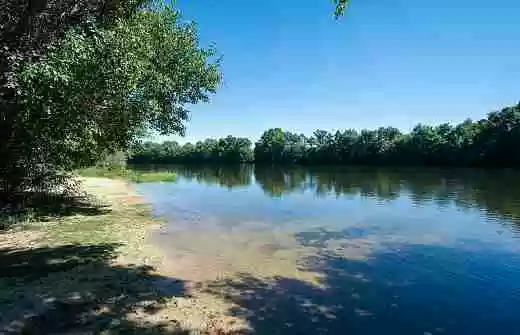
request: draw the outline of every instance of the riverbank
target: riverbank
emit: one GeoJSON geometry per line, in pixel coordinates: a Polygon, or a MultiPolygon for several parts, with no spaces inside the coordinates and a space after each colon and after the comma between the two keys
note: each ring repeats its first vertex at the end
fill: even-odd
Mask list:
{"type": "Polygon", "coordinates": [[[157,171],[149,172],[134,170],[123,168],[112,169],[96,167],[90,167],[92,168],[87,168],[76,171],[79,176],[90,178],[103,178],[124,180],[136,183],[155,182],[172,182],[177,180],[176,174],[166,171],[157,171]]]}
{"type": "Polygon", "coordinates": [[[84,194],[70,200],[65,211],[53,216],[42,217],[35,221],[24,225],[21,229],[0,234],[0,328],[2,333],[68,333],[118,333],[122,332],[145,333],[198,333],[217,334],[228,333],[240,325],[223,314],[224,309],[217,300],[193,293],[193,284],[166,274],[162,268],[163,261],[161,252],[147,241],[148,234],[159,225],[160,221],[151,217],[148,207],[132,186],[125,181],[102,178],[80,178],[84,194]]]}

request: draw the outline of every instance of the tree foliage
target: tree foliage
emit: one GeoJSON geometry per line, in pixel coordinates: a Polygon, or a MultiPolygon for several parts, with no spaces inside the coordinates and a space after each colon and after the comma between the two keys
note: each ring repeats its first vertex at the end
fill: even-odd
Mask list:
{"type": "Polygon", "coordinates": [[[358,131],[350,129],[333,133],[317,129],[311,137],[306,137],[302,134],[296,134],[276,129],[266,130],[255,146],[255,157],[257,162],[273,164],[362,164],[439,165],[504,166],[520,166],[520,104],[489,114],[488,118],[475,122],[467,120],[455,126],[448,124],[433,126],[419,124],[408,134],[401,133],[398,129],[390,127],[382,127],[375,130],[364,130],[358,131]]]}
{"type": "Polygon", "coordinates": [[[332,164],[401,165],[500,166],[520,167],[520,104],[489,114],[488,118],[475,122],[467,120],[457,125],[443,124],[436,126],[418,124],[409,134],[392,127],[383,127],[373,130],[364,130],[347,129],[333,133],[323,130],[317,130],[310,136],[284,131],[279,128],[269,129],[265,131],[252,149],[246,139],[241,139],[241,146],[219,145],[222,140],[205,140],[194,145],[189,143],[183,146],[169,142],[163,144],[147,143],[134,154],[131,162],[138,163],[214,162],[224,161],[228,162],[249,162],[254,150],[254,161],[259,164],[311,164],[315,165],[332,164]],[[234,159],[223,160],[218,157],[234,157],[234,159]]]}
{"type": "Polygon", "coordinates": [[[172,141],[168,141],[161,143],[147,142],[137,145],[134,149],[130,158],[129,162],[133,164],[165,164],[188,163],[221,163],[226,164],[235,163],[244,163],[253,161],[253,154],[251,148],[252,143],[249,139],[230,136],[219,139],[207,139],[193,144],[189,142],[181,146],[176,142],[172,141]]]}
{"type": "Polygon", "coordinates": [[[4,159],[0,164],[3,191],[26,188],[49,175],[94,163],[108,153],[127,149],[136,139],[150,131],[156,131],[162,134],[182,134],[189,115],[188,105],[206,101],[217,88],[220,78],[218,62],[214,57],[214,50],[200,47],[194,25],[180,24],[177,12],[170,7],[133,0],[113,3],[109,1],[65,2],[44,2],[41,13],[35,10],[36,2],[31,1],[26,9],[29,14],[15,17],[15,6],[9,8],[6,24],[2,26],[2,35],[10,36],[3,47],[10,52],[11,63],[2,64],[2,133],[1,154],[4,159]],[[17,45],[14,41],[16,36],[27,39],[28,43],[17,45]],[[35,23],[48,22],[52,24],[35,27],[35,23]]]}

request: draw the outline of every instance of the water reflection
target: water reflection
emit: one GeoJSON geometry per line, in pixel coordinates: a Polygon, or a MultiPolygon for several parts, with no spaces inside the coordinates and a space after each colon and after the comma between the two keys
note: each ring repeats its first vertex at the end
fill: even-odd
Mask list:
{"type": "Polygon", "coordinates": [[[230,189],[241,186],[246,186],[252,184],[252,166],[244,165],[231,165],[227,166],[202,166],[198,167],[190,166],[175,166],[174,172],[183,178],[189,181],[194,181],[211,185],[217,185],[230,188],[230,189]]]}
{"type": "Polygon", "coordinates": [[[157,213],[166,217],[171,223],[162,227],[153,239],[167,255],[165,265],[178,278],[195,283],[200,292],[229,303],[228,315],[246,321],[255,334],[469,334],[516,334],[520,323],[517,314],[520,298],[518,283],[520,276],[520,241],[514,232],[520,219],[520,173],[509,170],[382,169],[353,167],[291,168],[252,166],[177,166],[168,168],[180,175],[176,184],[139,184],[138,189],[152,204],[157,213]]]}
{"type": "Polygon", "coordinates": [[[255,183],[259,185],[265,194],[270,197],[279,197],[296,193],[311,192],[317,197],[340,196],[354,197],[358,196],[372,198],[382,201],[391,201],[403,196],[409,197],[415,205],[433,204],[441,208],[449,207],[454,205],[460,208],[476,208],[490,215],[520,220],[520,172],[512,170],[444,169],[405,168],[394,169],[348,167],[300,168],[287,168],[243,165],[239,166],[183,166],[167,167],[175,172],[183,179],[213,185],[217,185],[231,189],[251,185],[255,183]]]}

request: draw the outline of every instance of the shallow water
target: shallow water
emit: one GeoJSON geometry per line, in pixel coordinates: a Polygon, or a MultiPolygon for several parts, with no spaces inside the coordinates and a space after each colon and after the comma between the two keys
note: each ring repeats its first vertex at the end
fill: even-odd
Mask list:
{"type": "Polygon", "coordinates": [[[167,254],[167,265],[176,276],[197,283],[205,292],[233,304],[229,314],[247,320],[256,333],[265,334],[520,334],[520,172],[507,170],[433,169],[385,169],[342,167],[306,169],[296,168],[288,169],[245,166],[225,167],[169,167],[180,176],[176,183],[137,184],[139,192],[152,204],[155,213],[171,222],[157,231],[153,239],[167,254]]]}

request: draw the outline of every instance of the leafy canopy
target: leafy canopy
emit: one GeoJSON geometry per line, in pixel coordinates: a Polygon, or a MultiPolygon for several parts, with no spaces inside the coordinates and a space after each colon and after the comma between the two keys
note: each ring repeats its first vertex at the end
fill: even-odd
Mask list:
{"type": "MultiPolygon", "coordinates": [[[[69,171],[77,167],[94,163],[108,153],[126,149],[137,139],[151,130],[164,134],[183,133],[189,114],[188,105],[205,102],[218,87],[220,80],[219,63],[212,48],[200,48],[195,26],[179,22],[178,13],[171,7],[156,4],[144,5],[142,1],[127,1],[127,6],[122,6],[123,10],[108,11],[97,16],[87,11],[80,21],[60,34],[58,26],[42,27],[47,38],[39,41],[31,31],[26,34],[29,51],[32,44],[35,57],[18,57],[23,61],[11,62],[3,73],[1,89],[3,110],[0,119],[2,130],[1,155],[5,158],[0,164],[0,189],[4,190],[29,188],[60,171],[69,171]]],[[[48,15],[58,15],[61,13],[52,11],[48,15]]]]}
{"type": "MultiPolygon", "coordinates": [[[[170,8],[159,10],[143,10],[127,20],[120,20],[112,29],[99,29],[94,25],[85,31],[73,30],[68,32],[61,47],[43,60],[24,66],[19,74],[19,103],[28,120],[38,120],[37,124],[29,121],[26,126],[34,128],[31,138],[39,137],[52,142],[53,149],[61,153],[67,153],[66,158],[72,163],[87,163],[105,151],[126,148],[132,140],[150,130],[155,130],[163,134],[184,133],[184,122],[189,118],[186,105],[208,100],[210,93],[215,92],[219,82],[218,62],[211,63],[207,60],[214,55],[214,50],[199,48],[194,26],[178,24],[176,12],[170,8]]],[[[56,163],[65,165],[65,161],[56,163]]]]}

